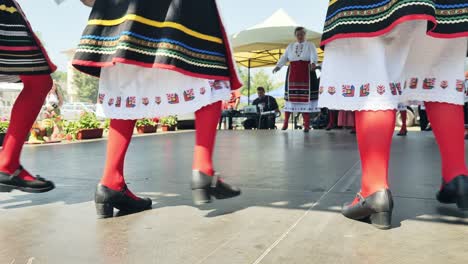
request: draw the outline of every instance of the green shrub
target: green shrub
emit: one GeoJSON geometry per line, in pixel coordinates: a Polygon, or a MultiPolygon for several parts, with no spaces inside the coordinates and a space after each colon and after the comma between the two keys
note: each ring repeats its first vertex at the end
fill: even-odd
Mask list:
{"type": "Polygon", "coordinates": [[[9,121],[0,121],[0,133],[6,133],[7,130],[9,126],[9,121]]]}
{"type": "Polygon", "coordinates": [[[178,122],[176,116],[169,116],[162,118],[160,121],[162,125],[168,126],[172,127],[170,126],[176,126],[178,122]]]}
{"type": "Polygon", "coordinates": [[[141,119],[136,122],[136,127],[149,126],[155,126],[156,124],[157,123],[152,120],[153,119],[143,118],[145,119],[141,119]]]}
{"type": "Polygon", "coordinates": [[[88,112],[83,112],[80,117],[81,118],[77,121],[77,125],[78,129],[94,129],[101,128],[101,124],[94,113],[88,112]]]}

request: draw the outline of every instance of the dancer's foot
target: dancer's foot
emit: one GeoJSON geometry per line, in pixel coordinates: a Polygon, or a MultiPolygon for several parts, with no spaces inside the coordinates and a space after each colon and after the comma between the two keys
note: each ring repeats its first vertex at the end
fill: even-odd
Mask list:
{"type": "Polygon", "coordinates": [[[152,205],[151,199],[147,198],[142,198],[138,197],[131,192],[125,184],[122,190],[118,191],[109,188],[101,184],[98,184],[95,195],[95,203],[97,215],[98,218],[107,218],[113,216],[113,209],[115,208],[125,213],[135,213],[151,209],[152,205]]]}
{"type": "Polygon", "coordinates": [[[391,192],[387,189],[382,189],[367,197],[362,197],[360,193],[358,193],[355,199],[352,203],[346,204],[343,206],[342,213],[345,217],[355,220],[369,222],[376,227],[380,229],[389,229],[391,226],[391,221],[393,206],[393,201],[391,192]]]}
{"type": "Polygon", "coordinates": [[[197,170],[193,170],[192,177],[191,187],[193,196],[194,203],[198,205],[209,203],[211,202],[211,198],[213,197],[217,199],[227,199],[235,197],[240,195],[242,191],[238,188],[228,184],[215,173],[214,176],[210,176],[201,172],[197,170]]]}
{"type": "Polygon", "coordinates": [[[288,126],[284,126],[280,129],[284,131],[288,129],[288,126]]]}
{"type": "Polygon", "coordinates": [[[406,129],[402,130],[404,129],[400,130],[398,134],[396,135],[399,136],[407,136],[407,130],[406,129]]]}
{"type": "Polygon", "coordinates": [[[336,126],[328,126],[324,129],[327,131],[331,131],[330,130],[336,129],[336,126]]]}
{"type": "Polygon", "coordinates": [[[42,193],[47,192],[55,188],[53,182],[47,180],[39,176],[35,177],[31,175],[21,166],[13,173],[0,172],[0,192],[9,192],[13,190],[19,190],[24,192],[35,193],[42,193]]]}
{"type": "Polygon", "coordinates": [[[447,204],[457,204],[457,207],[461,210],[468,210],[468,176],[460,175],[447,183],[443,183],[440,190],[437,194],[437,200],[442,203],[447,204]]]}
{"type": "Polygon", "coordinates": [[[310,131],[310,129],[304,129],[304,133],[309,133],[310,131]]]}

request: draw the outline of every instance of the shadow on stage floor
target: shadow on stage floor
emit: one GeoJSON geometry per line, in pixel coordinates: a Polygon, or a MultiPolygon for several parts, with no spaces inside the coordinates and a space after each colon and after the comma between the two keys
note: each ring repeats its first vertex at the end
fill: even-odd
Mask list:
{"type": "MultiPolygon", "coordinates": [[[[299,131],[285,133],[278,131],[226,131],[219,134],[216,157],[216,163],[227,180],[242,188],[244,195],[235,199],[215,202],[206,206],[198,207],[206,218],[215,218],[254,208],[268,208],[299,211],[309,214],[320,211],[339,215],[341,203],[352,200],[359,187],[360,164],[354,136],[342,131],[334,132],[315,131],[307,135],[299,131]]],[[[395,196],[394,227],[400,227],[402,222],[409,220],[457,225],[468,225],[467,214],[460,212],[453,206],[439,205],[434,197],[439,183],[439,159],[434,139],[430,134],[412,133],[406,138],[396,138],[393,145],[390,182],[395,196]]],[[[105,141],[92,143],[26,148],[24,158],[27,167],[44,174],[58,184],[56,190],[45,194],[26,194],[17,192],[0,195],[0,210],[26,209],[31,210],[39,206],[56,205],[63,209],[63,205],[92,204],[95,185],[105,160],[105,141]]],[[[154,200],[153,210],[176,207],[193,207],[189,185],[193,138],[192,132],[163,136],[138,138],[132,141],[126,163],[126,172],[129,188],[154,200]]]]}

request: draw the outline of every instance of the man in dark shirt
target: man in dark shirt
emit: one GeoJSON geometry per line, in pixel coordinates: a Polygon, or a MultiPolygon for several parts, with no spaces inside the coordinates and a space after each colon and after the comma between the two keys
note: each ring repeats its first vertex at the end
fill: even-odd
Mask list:
{"type": "Polygon", "coordinates": [[[263,87],[258,87],[257,90],[258,98],[253,101],[253,105],[256,105],[259,111],[264,110],[261,112],[267,112],[272,111],[279,112],[279,108],[276,100],[273,96],[266,95],[265,90],[263,87]]]}
{"type": "Polygon", "coordinates": [[[257,90],[258,98],[253,101],[253,105],[257,105],[257,110],[260,114],[259,129],[274,129],[276,121],[276,114],[280,112],[276,99],[272,96],[266,95],[264,87],[258,87],[257,90]],[[270,112],[272,113],[265,113],[270,112]]]}

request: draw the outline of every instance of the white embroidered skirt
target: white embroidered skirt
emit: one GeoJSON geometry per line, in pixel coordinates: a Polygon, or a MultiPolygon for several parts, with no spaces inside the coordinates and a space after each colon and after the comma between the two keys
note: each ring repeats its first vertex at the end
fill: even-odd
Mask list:
{"type": "Polygon", "coordinates": [[[229,81],[219,81],[196,78],[173,71],[169,70],[154,68],[147,68],[126,64],[116,64],[115,66],[102,68],[100,80],[99,95],[97,106],[97,115],[108,118],[117,119],[136,119],[160,117],[171,115],[182,115],[194,112],[205,106],[215,102],[229,99],[231,91],[229,81]]]}
{"type": "Polygon", "coordinates": [[[310,100],[309,102],[305,103],[290,102],[288,101],[285,102],[284,110],[285,112],[300,113],[311,113],[320,112],[320,108],[318,108],[318,100],[310,100]]]}
{"type": "Polygon", "coordinates": [[[360,38],[338,39],[326,45],[324,62],[322,66],[319,107],[342,110],[386,110],[397,109],[399,103],[409,104],[413,101],[443,102],[460,105],[464,104],[464,62],[467,50],[467,38],[445,39],[437,39],[426,35],[427,21],[412,21],[401,24],[388,34],[380,37],[370,38],[360,38]]]}

